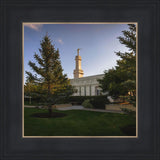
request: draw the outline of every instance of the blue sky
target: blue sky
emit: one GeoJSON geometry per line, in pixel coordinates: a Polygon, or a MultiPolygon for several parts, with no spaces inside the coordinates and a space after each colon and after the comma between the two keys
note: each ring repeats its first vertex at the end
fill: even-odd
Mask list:
{"type": "Polygon", "coordinates": [[[75,57],[77,53],[77,49],[81,47],[80,53],[82,60],[82,68],[84,72],[84,76],[89,76],[99,74],[103,74],[104,70],[108,70],[116,65],[116,60],[120,58],[114,52],[121,51],[123,52],[128,51],[126,47],[120,43],[117,37],[122,35],[122,30],[128,30],[128,24],[40,24],[30,23],[24,25],[24,71],[32,71],[28,64],[29,60],[35,62],[33,56],[35,52],[39,54],[38,48],[40,48],[40,42],[47,32],[56,48],[59,48],[61,63],[65,73],[68,75],[68,78],[73,78],[73,71],[75,68],[75,57]]]}

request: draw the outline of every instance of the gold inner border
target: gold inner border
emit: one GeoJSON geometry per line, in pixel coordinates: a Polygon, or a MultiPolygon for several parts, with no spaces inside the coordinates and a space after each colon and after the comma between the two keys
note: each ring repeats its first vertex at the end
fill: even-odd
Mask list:
{"type": "Polygon", "coordinates": [[[138,138],[138,22],[22,22],[22,138],[138,138]],[[24,24],[135,24],[136,26],[136,136],[24,136],[24,24]]]}

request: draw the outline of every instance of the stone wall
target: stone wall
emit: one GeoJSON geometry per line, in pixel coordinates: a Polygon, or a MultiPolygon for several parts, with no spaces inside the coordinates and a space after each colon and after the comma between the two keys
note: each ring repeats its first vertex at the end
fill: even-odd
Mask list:
{"type": "Polygon", "coordinates": [[[106,106],[105,104],[105,109],[111,111],[121,111],[122,108],[124,108],[134,111],[136,111],[136,107],[132,106],[134,105],[128,104],[107,104],[106,106]]]}

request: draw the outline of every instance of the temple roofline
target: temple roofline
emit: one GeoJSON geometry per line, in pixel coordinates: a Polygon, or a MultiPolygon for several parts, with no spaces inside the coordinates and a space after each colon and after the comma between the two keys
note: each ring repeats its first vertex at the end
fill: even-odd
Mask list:
{"type": "Polygon", "coordinates": [[[104,74],[96,74],[98,75],[84,76],[86,77],[74,78],[73,78],[69,80],[82,79],[94,77],[106,75],[104,74]]]}

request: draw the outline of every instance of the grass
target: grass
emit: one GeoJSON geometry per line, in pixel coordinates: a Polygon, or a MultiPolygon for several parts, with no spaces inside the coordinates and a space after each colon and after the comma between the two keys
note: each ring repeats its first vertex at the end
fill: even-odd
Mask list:
{"type": "MultiPolygon", "coordinates": [[[[58,112],[68,114],[64,117],[52,118],[42,118],[32,117],[31,115],[35,113],[43,113],[48,112],[48,111],[44,109],[30,108],[24,108],[24,136],[128,136],[127,133],[124,133],[124,129],[121,129],[128,126],[135,126],[136,124],[136,120],[135,115],[131,115],[115,113],[94,112],[92,111],[77,110],[59,111],[55,110],[55,112],[58,112]]],[[[131,133],[133,137],[134,136],[136,131],[135,130],[131,133]]]]}

